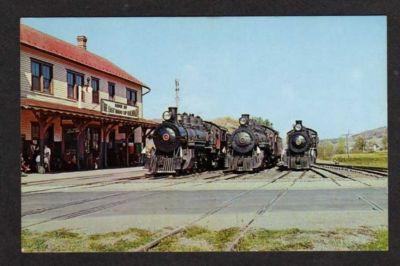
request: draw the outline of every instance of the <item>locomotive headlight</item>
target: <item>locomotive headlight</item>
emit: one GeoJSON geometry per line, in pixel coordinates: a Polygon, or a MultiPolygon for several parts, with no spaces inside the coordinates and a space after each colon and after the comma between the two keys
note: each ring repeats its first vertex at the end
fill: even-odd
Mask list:
{"type": "Polygon", "coordinates": [[[166,120],[170,120],[172,116],[170,112],[169,111],[165,111],[162,116],[163,119],[166,120]]]}
{"type": "Polygon", "coordinates": [[[247,119],[245,117],[241,117],[239,120],[239,124],[241,125],[245,125],[247,123],[247,119]]]}
{"type": "Polygon", "coordinates": [[[294,141],[297,146],[299,146],[306,142],[305,138],[302,136],[300,135],[296,137],[294,141]]]}
{"type": "Polygon", "coordinates": [[[296,131],[300,131],[302,127],[301,124],[296,124],[294,128],[295,128],[296,131]]]}

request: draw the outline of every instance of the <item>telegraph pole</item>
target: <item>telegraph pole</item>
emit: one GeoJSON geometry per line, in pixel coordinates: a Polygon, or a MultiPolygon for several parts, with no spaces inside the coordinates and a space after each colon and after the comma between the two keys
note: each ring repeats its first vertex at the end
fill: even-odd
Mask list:
{"type": "Polygon", "coordinates": [[[348,131],[346,135],[346,146],[347,156],[349,159],[349,147],[348,138],[350,134],[349,129],[348,130],[348,131]]]}
{"type": "Polygon", "coordinates": [[[180,109],[178,108],[179,106],[179,99],[180,101],[179,96],[179,80],[177,79],[175,79],[175,103],[177,108],[180,109]]]}

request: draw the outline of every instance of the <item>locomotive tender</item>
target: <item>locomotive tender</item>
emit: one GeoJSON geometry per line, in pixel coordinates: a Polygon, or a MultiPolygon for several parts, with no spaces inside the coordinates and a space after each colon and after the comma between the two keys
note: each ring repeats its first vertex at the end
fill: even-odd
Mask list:
{"type": "Polygon", "coordinates": [[[226,149],[227,140],[229,136],[227,130],[211,122],[203,121],[200,117],[185,113],[178,115],[176,107],[169,107],[169,109],[163,113],[163,121],[154,131],[152,135],[155,147],[155,152],[151,156],[150,160],[147,166],[149,170],[150,174],[158,174],[162,173],[179,174],[216,169],[223,167],[226,149]]]}
{"type": "Polygon", "coordinates": [[[314,130],[303,126],[301,120],[297,120],[292,130],[287,133],[287,147],[282,157],[283,165],[285,168],[292,169],[310,169],[311,165],[315,163],[317,155],[317,146],[319,141],[317,132],[314,130]]]}
{"type": "Polygon", "coordinates": [[[272,166],[276,165],[281,156],[282,150],[282,140],[279,136],[278,132],[271,128],[263,125],[261,125],[254,120],[250,118],[248,114],[243,114],[239,120],[240,126],[233,132],[229,142],[229,151],[226,157],[226,166],[227,170],[238,172],[251,172],[260,170],[268,166],[272,166]]]}

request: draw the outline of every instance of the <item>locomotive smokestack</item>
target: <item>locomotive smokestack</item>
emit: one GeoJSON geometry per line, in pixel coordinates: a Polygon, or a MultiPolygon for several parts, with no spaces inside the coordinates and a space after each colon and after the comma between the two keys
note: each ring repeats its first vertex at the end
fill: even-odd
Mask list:
{"type": "Polygon", "coordinates": [[[248,114],[242,114],[242,117],[248,119],[250,118],[250,115],[248,114]]]}
{"type": "Polygon", "coordinates": [[[299,124],[302,125],[302,120],[297,120],[296,119],[295,124],[299,124]]]}

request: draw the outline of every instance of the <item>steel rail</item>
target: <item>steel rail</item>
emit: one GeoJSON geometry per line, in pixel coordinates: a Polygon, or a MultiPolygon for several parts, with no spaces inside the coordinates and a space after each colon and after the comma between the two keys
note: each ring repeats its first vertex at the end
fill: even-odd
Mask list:
{"type": "MultiPolygon", "coordinates": [[[[22,227],[23,229],[55,220],[61,219],[65,220],[93,213],[114,207],[120,205],[127,203],[132,200],[149,196],[157,194],[165,193],[168,191],[157,191],[151,192],[146,194],[135,197],[117,201],[109,203],[102,204],[91,208],[81,210],[74,212],[61,215],[44,220],[31,224],[22,227]]],[[[102,197],[96,198],[92,200],[88,199],[89,200],[83,201],[73,202],[64,206],[65,204],[42,210],[38,210],[38,213],[70,206],[82,204],[89,202],[103,199],[108,197],[104,196],[102,197]]],[[[192,181],[190,180],[187,180],[179,182],[158,187],[158,188],[162,187],[166,187],[178,185],[192,181]]],[[[118,194],[114,193],[111,197],[119,196],[120,195],[124,195],[132,192],[133,191],[122,192],[118,194]]],[[[37,214],[35,213],[31,213],[24,216],[30,215],[37,214]]],[[[201,183],[206,185],[209,181],[201,183]]],[[[214,177],[222,176],[219,174],[214,177]]],[[[150,190],[149,187],[146,191],[150,190]]]]}
{"type": "Polygon", "coordinates": [[[324,174],[319,171],[316,170],[312,168],[310,170],[314,172],[324,178],[328,178],[337,185],[340,186],[342,185],[335,180],[335,179],[324,174]]]}
{"type": "Polygon", "coordinates": [[[314,166],[311,167],[313,168],[317,168],[315,169],[323,170],[327,172],[329,172],[345,179],[349,179],[353,181],[361,183],[367,186],[372,186],[369,184],[356,179],[342,174],[337,172],[330,169],[329,169],[322,167],[318,167],[314,165],[314,166]]]}
{"type": "Polygon", "coordinates": [[[388,174],[388,170],[384,168],[373,167],[363,166],[342,165],[323,163],[317,163],[314,165],[317,165],[335,168],[340,168],[356,172],[364,172],[376,175],[383,176],[387,176],[388,174]]]}
{"type": "MultiPolygon", "coordinates": [[[[353,193],[357,198],[363,201],[369,205],[374,210],[384,211],[384,209],[376,203],[370,200],[369,200],[363,196],[353,193]]],[[[339,186],[342,186],[337,181],[330,177],[320,172],[315,170],[316,169],[310,169],[313,171],[326,178],[330,178],[333,182],[339,186]]],[[[321,169],[326,171],[328,171],[325,169],[321,169]]],[[[355,180],[353,181],[357,181],[359,182],[361,181],[355,180]]],[[[360,182],[364,184],[366,183],[360,182]]],[[[370,186],[372,185],[367,184],[370,186]]],[[[329,170],[328,172],[330,172],[329,170]]]]}
{"type": "Polygon", "coordinates": [[[178,227],[148,243],[141,246],[135,249],[134,251],[139,252],[143,252],[148,251],[158,245],[162,240],[166,238],[177,234],[183,231],[188,227],[198,222],[231,205],[238,199],[254,191],[262,188],[289,174],[289,171],[280,175],[273,180],[267,183],[245,191],[240,193],[234,197],[224,202],[219,206],[215,208],[209,210],[198,217],[181,226],[178,227]]]}
{"type": "MultiPolygon", "coordinates": [[[[77,205],[85,203],[99,200],[107,198],[112,197],[128,194],[132,192],[133,191],[124,191],[126,192],[113,193],[108,195],[82,200],[75,201],[62,204],[47,208],[41,209],[30,210],[22,213],[21,216],[22,217],[40,213],[56,209],[64,208],[70,206],[77,205]]],[[[155,187],[156,189],[158,188],[162,188],[181,184],[189,182],[191,180],[183,180],[185,181],[176,182],[172,184],[163,185],[155,187]]],[[[219,175],[220,174],[216,175],[212,175],[209,177],[203,179],[208,179],[218,177],[219,175]]],[[[144,190],[149,192],[150,187],[144,190]]],[[[36,194],[31,194],[33,195],[42,194],[40,193],[34,193],[36,194]]],[[[153,189],[155,188],[150,188],[153,189]]]]}
{"type": "Polygon", "coordinates": [[[50,179],[33,181],[27,182],[21,182],[21,185],[29,187],[30,186],[32,186],[40,184],[48,184],[55,183],[59,181],[67,181],[77,179],[81,180],[82,179],[92,179],[101,177],[106,176],[110,176],[118,174],[122,174],[139,172],[146,171],[144,170],[140,170],[136,171],[126,171],[117,173],[113,173],[94,175],[79,176],[60,178],[50,179]]]}
{"type": "Polygon", "coordinates": [[[293,181],[287,188],[280,190],[276,196],[271,200],[259,208],[254,215],[251,220],[247,223],[240,229],[238,237],[234,239],[227,249],[229,251],[236,251],[239,244],[251,227],[251,225],[256,219],[260,217],[266,212],[270,210],[275,204],[277,202],[284,196],[286,195],[290,188],[308,172],[308,170],[304,170],[301,175],[294,180],[293,181]]]}

